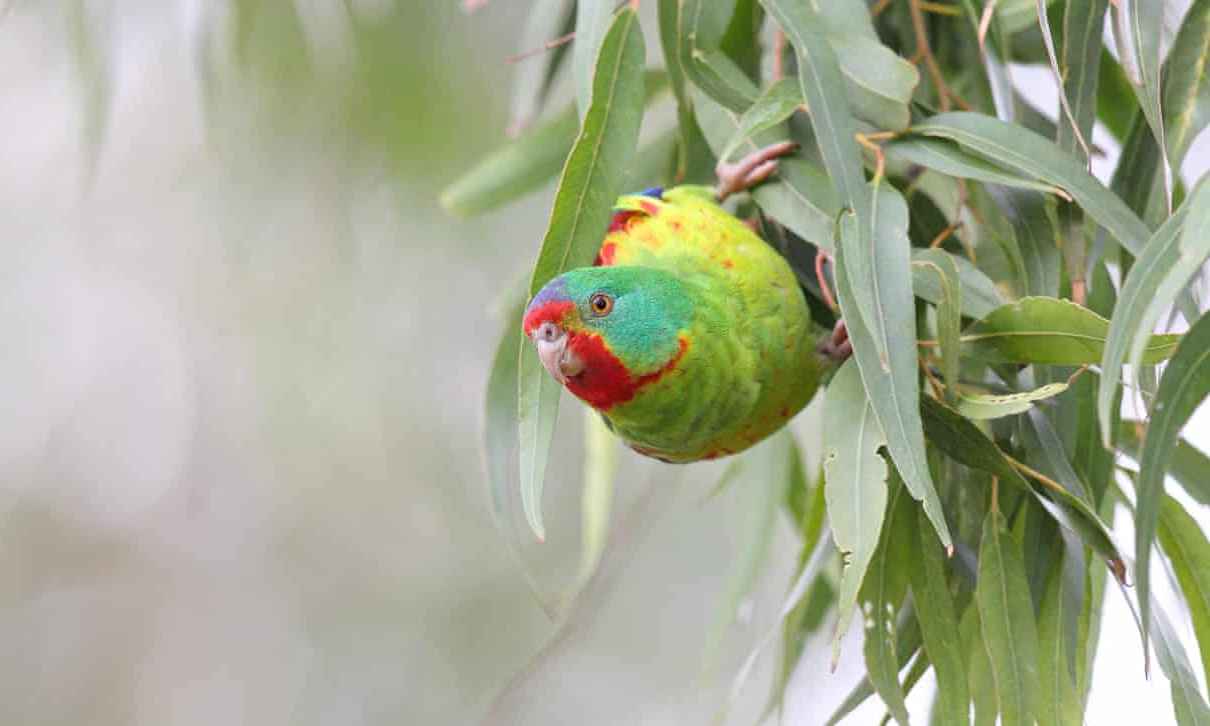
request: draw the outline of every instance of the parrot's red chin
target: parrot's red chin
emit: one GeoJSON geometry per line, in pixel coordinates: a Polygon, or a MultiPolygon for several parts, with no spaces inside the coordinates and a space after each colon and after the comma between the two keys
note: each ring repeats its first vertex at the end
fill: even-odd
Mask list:
{"type": "Polygon", "coordinates": [[[573,332],[569,332],[567,347],[582,363],[583,367],[578,375],[568,377],[562,382],[570,392],[597,410],[606,411],[615,406],[632,400],[643,387],[653,384],[678,365],[690,345],[685,337],[680,338],[678,351],[663,367],[652,373],[636,376],[615,356],[601,337],[593,333],[573,332]]]}

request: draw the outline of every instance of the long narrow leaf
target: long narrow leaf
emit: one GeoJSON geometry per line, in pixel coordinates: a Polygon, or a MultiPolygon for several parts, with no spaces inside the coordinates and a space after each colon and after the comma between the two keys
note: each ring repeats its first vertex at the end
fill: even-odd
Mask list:
{"type": "MultiPolygon", "coordinates": [[[[626,8],[616,16],[602,44],[596,65],[591,102],[580,134],[565,164],[546,235],[531,278],[530,295],[536,294],[550,279],[570,268],[591,263],[636,147],[643,103],[643,83],[644,47],[635,12],[626,8]]],[[[519,366],[520,465],[522,498],[527,519],[538,538],[545,538],[540,509],[541,491],[557,413],[559,386],[542,369],[532,350],[522,345],[519,366]]]]}
{"type": "Polygon", "coordinates": [[[906,205],[898,192],[866,186],[855,138],[857,131],[833,50],[817,31],[819,19],[810,4],[778,0],[761,0],[794,45],[800,69],[799,78],[824,163],[847,213],[842,216],[837,279],[838,294],[863,381],[888,442],[890,455],[913,497],[921,502],[947,548],[952,542],[925,458],[923,435],[918,412],[919,382],[916,374],[915,323],[912,300],[906,205]]]}
{"type": "Polygon", "coordinates": [[[1190,612],[1195,634],[1198,642],[1205,676],[1210,680],[1210,542],[1196,521],[1175,499],[1165,496],[1158,523],[1158,537],[1165,553],[1171,561],[1190,612]]]}
{"type": "Polygon", "coordinates": [[[955,605],[946,581],[943,552],[940,543],[930,531],[922,511],[918,516],[915,545],[916,554],[909,562],[909,580],[923,639],[924,648],[936,672],[939,697],[938,708],[942,723],[959,725],[969,723],[969,703],[966,659],[963,651],[955,605]]]}
{"type": "Polygon", "coordinates": [[[1028,726],[1034,723],[1040,689],[1037,668],[1038,634],[1019,546],[1005,528],[1003,517],[997,510],[989,512],[985,525],[979,559],[979,574],[976,592],[983,637],[993,671],[999,708],[1004,726],[1028,726]]]}
{"type": "Polygon", "coordinates": [[[1085,212],[1113,235],[1124,248],[1136,255],[1150,235],[1145,225],[1120,199],[1110,192],[1070,155],[1065,153],[1051,141],[1030,131],[982,114],[966,112],[952,112],[935,116],[920,124],[914,125],[911,130],[925,136],[949,139],[976,154],[1042,181],[1063,188],[1085,212]]]}
{"type": "MultiPolygon", "coordinates": [[[[962,340],[969,355],[991,362],[1029,363],[1072,366],[1100,363],[1109,334],[1110,323],[1092,311],[1065,300],[1041,297],[1028,297],[1004,306],[970,327],[963,333],[962,340]]],[[[1145,339],[1142,361],[1151,364],[1160,362],[1171,356],[1180,340],[1180,335],[1153,335],[1145,339]]]]}
{"type": "MultiPolygon", "coordinates": [[[[1144,624],[1149,624],[1152,605],[1150,587],[1150,554],[1163,497],[1165,464],[1177,441],[1180,431],[1194,411],[1210,393],[1210,315],[1205,315],[1189,330],[1166,369],[1160,384],[1144,443],[1137,486],[1135,526],[1136,536],[1136,578],[1141,617],[1144,624]]],[[[1144,643],[1148,630],[1144,626],[1144,643]]]]}
{"type": "Polygon", "coordinates": [[[888,466],[878,452],[887,442],[867,399],[855,362],[849,361],[837,372],[827,389],[824,415],[829,424],[824,434],[825,499],[836,545],[842,555],[843,566],[837,603],[838,618],[833,640],[833,668],[839,655],[840,642],[847,631],[867,569],[877,547],[886,509],[888,466]]]}

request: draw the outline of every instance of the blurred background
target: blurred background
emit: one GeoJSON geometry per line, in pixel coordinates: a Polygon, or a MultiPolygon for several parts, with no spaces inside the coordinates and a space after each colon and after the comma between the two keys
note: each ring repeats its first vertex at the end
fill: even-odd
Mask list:
{"type": "MultiPolygon", "coordinates": [[[[538,545],[493,525],[479,451],[483,392],[501,323],[497,302],[531,264],[547,220],[551,190],[470,222],[449,218],[436,203],[441,188],[507,137],[511,66],[527,4],[498,0],[469,18],[456,3],[377,0],[176,0],[92,2],[0,2],[0,234],[7,263],[0,267],[0,512],[0,724],[462,724],[489,717],[498,723],[671,724],[707,722],[720,712],[737,668],[772,621],[795,566],[796,544],[787,521],[774,520],[769,566],[728,626],[727,590],[740,570],[755,494],[738,486],[709,498],[719,466],[688,467],[675,475],[622,455],[616,522],[621,534],[579,604],[567,605],[579,560],[579,411],[566,403],[546,495],[547,544],[538,545]],[[549,618],[542,603],[561,602],[563,618],[549,618]]],[[[1119,665],[1098,670],[1090,715],[1170,714],[1162,674],[1143,683],[1137,639],[1116,593],[1110,593],[1102,659],[1119,665]]],[[[861,648],[852,638],[826,692],[791,687],[786,723],[819,723],[853,685],[861,648]]],[[[731,712],[732,722],[753,723],[763,707],[771,665],[765,657],[731,712]]],[[[818,455],[816,415],[796,422],[810,462],[818,455]]],[[[816,676],[828,663],[822,640],[798,667],[816,676]]],[[[659,63],[652,2],[644,11],[649,60],[659,63]]],[[[882,710],[869,704],[845,723],[875,723],[882,710]]],[[[927,682],[908,702],[918,709],[930,702],[927,682]]]]}

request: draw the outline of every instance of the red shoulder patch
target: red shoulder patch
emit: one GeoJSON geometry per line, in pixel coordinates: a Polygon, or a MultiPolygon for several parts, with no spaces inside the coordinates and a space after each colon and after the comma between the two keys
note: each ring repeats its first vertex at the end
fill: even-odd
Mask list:
{"type": "Polygon", "coordinates": [[[609,266],[613,265],[616,251],[616,244],[612,242],[606,242],[601,247],[594,261],[594,266],[609,266]]]}

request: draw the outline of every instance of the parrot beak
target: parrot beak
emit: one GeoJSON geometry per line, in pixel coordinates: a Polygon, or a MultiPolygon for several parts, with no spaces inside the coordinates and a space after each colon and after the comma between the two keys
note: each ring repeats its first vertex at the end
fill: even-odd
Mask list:
{"type": "Polygon", "coordinates": [[[568,333],[551,322],[545,322],[531,334],[536,345],[538,355],[545,369],[561,384],[566,384],[568,379],[581,373],[584,368],[583,362],[568,346],[568,333]]]}

